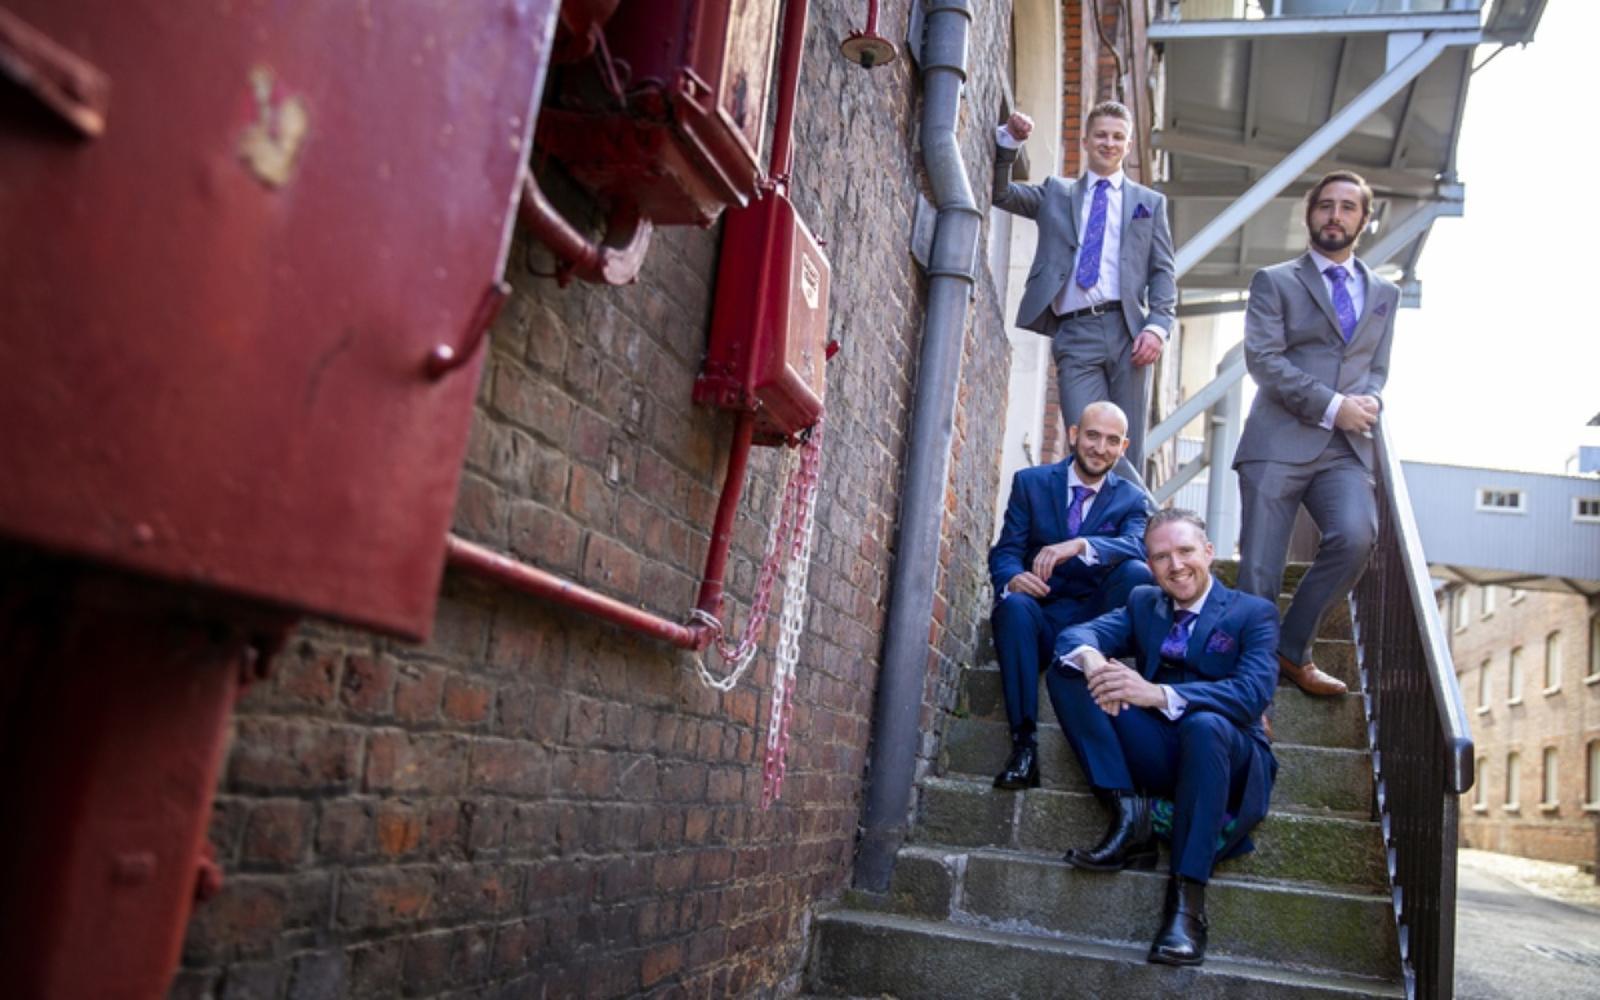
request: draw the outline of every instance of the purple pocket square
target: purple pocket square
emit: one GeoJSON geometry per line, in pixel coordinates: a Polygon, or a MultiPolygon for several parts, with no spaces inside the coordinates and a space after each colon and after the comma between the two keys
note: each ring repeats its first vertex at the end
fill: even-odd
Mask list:
{"type": "Polygon", "coordinates": [[[1151,217],[1151,213],[1147,207],[1143,204],[1136,205],[1132,218],[1136,221],[1142,219],[1147,219],[1151,217]]]}
{"type": "Polygon", "coordinates": [[[1229,653],[1235,649],[1235,640],[1225,632],[1218,631],[1212,633],[1208,639],[1204,650],[1209,653],[1229,653]]]}

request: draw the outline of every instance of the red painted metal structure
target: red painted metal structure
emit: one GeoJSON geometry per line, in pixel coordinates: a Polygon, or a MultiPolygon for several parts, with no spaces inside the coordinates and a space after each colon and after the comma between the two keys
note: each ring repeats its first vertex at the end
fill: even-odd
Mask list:
{"type": "Polygon", "coordinates": [[[0,825],[0,962],[6,995],[32,997],[158,997],[164,993],[195,894],[215,890],[216,870],[201,851],[231,703],[300,614],[315,614],[420,639],[431,625],[487,327],[505,293],[501,280],[558,12],[555,0],[499,0],[469,4],[220,4],[166,0],[0,0],[0,370],[9,373],[0,408],[0,800],[18,821],[0,825]]]}
{"type": "MultiPolygon", "coordinates": [[[[767,193],[754,205],[727,215],[707,370],[696,384],[695,399],[739,412],[695,610],[720,618],[726,566],[751,444],[795,444],[821,416],[827,329],[829,264],[785,195],[793,160],[793,116],[803,54],[807,14],[806,0],[793,0],[784,7],[778,105],[767,193]]],[[[556,575],[451,536],[448,561],[454,567],[685,649],[703,650],[716,635],[711,627],[700,622],[682,624],[625,604],[556,575]]],[[[539,140],[543,145],[551,119],[558,146],[589,129],[592,136],[629,132],[609,109],[588,123],[574,112],[569,119],[548,111],[541,117],[539,140]]],[[[762,18],[751,13],[742,30],[724,4],[673,4],[665,21],[700,26],[714,21],[721,31],[766,29],[762,18]]],[[[620,32],[623,42],[612,41],[611,52],[634,51],[646,34],[640,24],[612,22],[606,37],[620,32]]],[[[713,70],[651,65],[656,79],[691,81],[713,70]]],[[[696,53],[733,53],[738,47],[731,37],[723,48],[703,34],[685,46],[696,53]]],[[[670,34],[656,46],[664,52],[684,54],[670,34]]],[[[748,135],[738,134],[759,146],[759,115],[748,135]]],[[[745,97],[745,107],[764,107],[765,95],[745,97]]],[[[693,187],[673,177],[666,188],[693,187]]],[[[712,103],[725,111],[726,99],[712,103]]]]}

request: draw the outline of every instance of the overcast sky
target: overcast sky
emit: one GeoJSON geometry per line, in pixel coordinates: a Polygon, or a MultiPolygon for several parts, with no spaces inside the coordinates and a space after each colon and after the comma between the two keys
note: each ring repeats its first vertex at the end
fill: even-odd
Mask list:
{"type": "MultiPolygon", "coordinates": [[[[1400,312],[1384,404],[1403,458],[1559,474],[1579,443],[1600,444],[1586,422],[1600,411],[1600,322],[1596,318],[1596,298],[1600,293],[1600,256],[1588,243],[1600,229],[1590,182],[1600,146],[1593,132],[1597,96],[1594,41],[1600,37],[1600,4],[1591,0],[1551,0],[1531,45],[1504,51],[1472,77],[1458,156],[1458,173],[1466,188],[1465,217],[1435,221],[1417,272],[1423,287],[1421,309],[1400,312]]],[[[1479,63],[1494,50],[1479,48],[1479,63]]]]}

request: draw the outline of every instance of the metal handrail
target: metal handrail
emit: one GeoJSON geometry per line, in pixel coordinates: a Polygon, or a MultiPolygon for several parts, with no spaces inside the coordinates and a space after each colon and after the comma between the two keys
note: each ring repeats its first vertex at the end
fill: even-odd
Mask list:
{"type": "Polygon", "coordinates": [[[1460,795],[1473,784],[1473,744],[1401,466],[1386,418],[1376,428],[1379,533],[1371,561],[1352,595],[1352,615],[1381,828],[1408,997],[1450,997],[1453,992],[1457,848],[1460,795]]]}

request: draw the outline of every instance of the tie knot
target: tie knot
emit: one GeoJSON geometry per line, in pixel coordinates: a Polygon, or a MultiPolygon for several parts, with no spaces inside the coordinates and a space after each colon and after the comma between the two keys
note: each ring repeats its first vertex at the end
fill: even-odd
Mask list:
{"type": "Polygon", "coordinates": [[[1095,185],[1097,191],[1104,190],[1110,186],[1110,180],[1106,178],[1100,178],[1095,185]]]}
{"type": "Polygon", "coordinates": [[[1175,624],[1181,627],[1187,625],[1199,615],[1193,611],[1180,609],[1176,611],[1174,616],[1175,624]]]}
{"type": "Polygon", "coordinates": [[[1074,503],[1081,504],[1087,498],[1093,495],[1095,491],[1087,486],[1072,486],[1073,498],[1074,503]]]}
{"type": "Polygon", "coordinates": [[[1324,272],[1329,278],[1336,282],[1341,284],[1346,282],[1349,277],[1349,272],[1341,265],[1330,265],[1324,272]]]}

